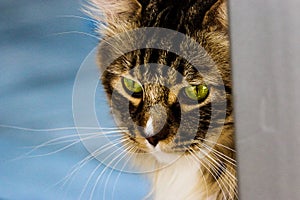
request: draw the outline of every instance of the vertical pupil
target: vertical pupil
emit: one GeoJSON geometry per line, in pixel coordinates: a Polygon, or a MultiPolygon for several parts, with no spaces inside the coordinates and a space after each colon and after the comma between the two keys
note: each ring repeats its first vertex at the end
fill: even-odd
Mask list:
{"type": "Polygon", "coordinates": [[[194,88],[196,96],[199,97],[200,95],[199,87],[201,86],[195,86],[195,88],[194,88]]]}
{"type": "Polygon", "coordinates": [[[206,96],[207,90],[206,86],[200,85],[196,86],[194,86],[193,91],[196,97],[199,98],[204,98],[205,94],[206,96]]]}

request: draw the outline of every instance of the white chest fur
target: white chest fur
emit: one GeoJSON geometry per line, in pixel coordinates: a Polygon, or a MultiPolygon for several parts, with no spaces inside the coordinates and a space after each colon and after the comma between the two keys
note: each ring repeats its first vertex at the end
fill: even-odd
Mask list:
{"type": "Polygon", "coordinates": [[[199,164],[195,162],[184,157],[180,158],[168,166],[158,170],[154,173],[153,173],[151,177],[153,182],[153,194],[151,195],[154,200],[164,200],[168,199],[177,200],[211,200],[215,198],[206,196],[206,184],[202,175],[199,164]]]}

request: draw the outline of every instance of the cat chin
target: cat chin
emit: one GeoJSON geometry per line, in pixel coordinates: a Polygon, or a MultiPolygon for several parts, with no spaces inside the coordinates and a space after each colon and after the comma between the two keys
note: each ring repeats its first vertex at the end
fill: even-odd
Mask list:
{"type": "Polygon", "coordinates": [[[154,147],[150,144],[147,141],[146,143],[146,147],[147,147],[149,152],[159,163],[164,164],[171,164],[177,161],[183,154],[181,153],[177,153],[167,152],[163,150],[160,143],[159,143],[154,147]]]}

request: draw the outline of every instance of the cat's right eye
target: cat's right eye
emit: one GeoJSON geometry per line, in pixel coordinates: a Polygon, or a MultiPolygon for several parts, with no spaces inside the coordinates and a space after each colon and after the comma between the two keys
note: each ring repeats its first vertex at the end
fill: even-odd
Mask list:
{"type": "Polygon", "coordinates": [[[203,101],[207,97],[209,92],[209,88],[206,85],[202,84],[200,85],[189,86],[184,89],[186,96],[192,100],[199,101],[203,101]]]}
{"type": "Polygon", "coordinates": [[[123,84],[126,90],[127,90],[132,93],[141,93],[143,89],[142,88],[142,87],[138,82],[134,81],[131,79],[130,79],[123,77],[123,84]]]}

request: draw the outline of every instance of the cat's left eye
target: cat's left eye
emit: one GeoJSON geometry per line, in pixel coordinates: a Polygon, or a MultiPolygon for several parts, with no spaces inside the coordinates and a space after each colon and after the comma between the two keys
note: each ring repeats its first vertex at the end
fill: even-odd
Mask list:
{"type": "Polygon", "coordinates": [[[130,92],[137,93],[141,93],[142,91],[142,86],[137,82],[130,79],[124,77],[123,79],[123,83],[126,89],[130,92]]]}
{"type": "Polygon", "coordinates": [[[197,101],[201,101],[205,100],[208,95],[209,91],[209,88],[204,84],[199,85],[189,86],[184,89],[186,96],[193,100],[197,101]]]}

